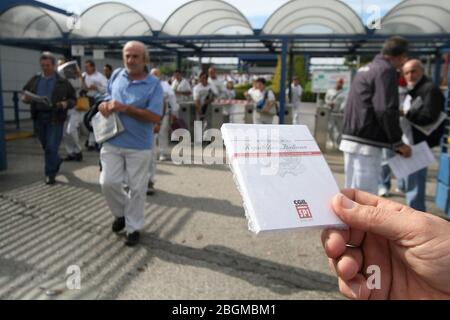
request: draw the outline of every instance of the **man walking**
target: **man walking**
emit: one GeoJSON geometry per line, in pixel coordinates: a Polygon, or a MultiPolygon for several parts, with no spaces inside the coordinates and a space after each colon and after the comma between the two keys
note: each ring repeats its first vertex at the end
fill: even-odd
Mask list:
{"type": "Polygon", "coordinates": [[[115,71],[108,86],[108,98],[98,107],[103,116],[108,117],[113,113],[117,113],[124,127],[125,131],[103,144],[100,156],[103,169],[100,178],[100,183],[108,205],[115,218],[112,228],[113,232],[118,233],[125,229],[127,236],[126,245],[131,246],[138,244],[140,237],[140,232],[144,226],[144,210],[146,198],[147,184],[149,180],[149,169],[152,157],[153,141],[153,126],[161,121],[164,94],[159,80],[148,74],[146,66],[149,62],[149,54],[144,44],[136,41],[131,41],[126,44],[123,50],[124,69],[119,69],[115,71]]]}
{"type": "Polygon", "coordinates": [[[402,142],[402,131],[400,127],[400,118],[398,88],[397,72],[407,60],[408,42],[404,38],[394,37],[387,40],[384,45],[381,54],[377,55],[372,62],[358,71],[352,84],[345,110],[343,135],[340,150],[344,152],[345,160],[346,188],[356,188],[376,195],[378,191],[378,181],[381,174],[381,154],[382,148],[388,148],[405,157],[411,157],[411,148],[402,142]]]}
{"type": "Polygon", "coordinates": [[[44,52],[40,58],[41,73],[35,76],[25,85],[24,90],[41,97],[45,97],[47,102],[33,100],[29,95],[24,94],[21,99],[24,104],[31,104],[31,113],[37,135],[40,142],[45,152],[45,181],[47,185],[54,185],[56,182],[56,178],[63,160],[59,156],[58,152],[63,136],[64,123],[67,117],[67,111],[73,108],[76,100],[75,91],[69,81],[59,76],[56,70],[56,60],[52,54],[48,52],[44,52]]]}

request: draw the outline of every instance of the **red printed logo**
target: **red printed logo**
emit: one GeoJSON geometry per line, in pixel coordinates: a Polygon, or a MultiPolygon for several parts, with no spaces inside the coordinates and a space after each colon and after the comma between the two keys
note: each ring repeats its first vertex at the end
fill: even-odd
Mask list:
{"type": "Polygon", "coordinates": [[[313,217],[308,204],[305,200],[297,200],[293,202],[295,203],[294,204],[298,213],[300,219],[303,220],[308,219],[312,219],[313,217]]]}

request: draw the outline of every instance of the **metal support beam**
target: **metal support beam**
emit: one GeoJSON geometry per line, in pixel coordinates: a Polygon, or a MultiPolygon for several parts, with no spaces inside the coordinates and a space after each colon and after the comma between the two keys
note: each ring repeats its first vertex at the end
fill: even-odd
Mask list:
{"type": "Polygon", "coordinates": [[[7,168],[6,144],[5,136],[4,117],[4,104],[2,90],[2,89],[1,68],[0,71],[0,171],[6,170],[7,168]]]}
{"type": "Polygon", "coordinates": [[[178,70],[181,70],[182,68],[182,58],[181,54],[178,53],[177,56],[176,65],[178,70]]]}
{"type": "Polygon", "coordinates": [[[435,68],[433,76],[433,82],[437,85],[439,86],[440,84],[441,73],[442,65],[442,57],[441,53],[438,52],[436,55],[435,62],[435,68]]]}
{"type": "Polygon", "coordinates": [[[295,58],[294,54],[292,50],[290,50],[289,53],[289,59],[288,78],[288,86],[289,84],[288,90],[289,94],[288,95],[289,99],[291,99],[292,93],[292,84],[293,76],[294,58],[295,58]]]}
{"type": "Polygon", "coordinates": [[[279,116],[280,120],[280,124],[284,124],[285,122],[285,118],[286,90],[286,76],[288,47],[288,40],[284,39],[282,43],[281,67],[280,88],[279,100],[280,106],[280,112],[279,116]]]}

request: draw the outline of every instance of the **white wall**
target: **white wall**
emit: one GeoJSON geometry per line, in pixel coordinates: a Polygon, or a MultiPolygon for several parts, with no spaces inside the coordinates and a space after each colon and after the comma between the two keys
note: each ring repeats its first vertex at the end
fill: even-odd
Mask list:
{"type": "MultiPolygon", "coordinates": [[[[0,62],[1,68],[2,90],[16,90],[21,91],[23,87],[30,78],[40,70],[39,63],[40,51],[4,46],[0,46],[0,62]]],[[[3,98],[4,106],[13,106],[12,97],[12,93],[3,93],[3,98]]],[[[14,118],[14,111],[11,109],[5,108],[4,113],[5,121],[12,121],[14,118]]],[[[30,119],[30,112],[20,113],[21,119],[30,119]]],[[[20,104],[20,109],[29,109],[29,106],[20,104]]]]}

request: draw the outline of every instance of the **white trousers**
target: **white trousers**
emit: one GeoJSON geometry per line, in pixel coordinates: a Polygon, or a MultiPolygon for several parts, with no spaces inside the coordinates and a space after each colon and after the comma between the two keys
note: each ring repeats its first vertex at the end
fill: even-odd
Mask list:
{"type": "Polygon", "coordinates": [[[117,148],[105,142],[101,150],[100,156],[103,170],[100,176],[100,184],[107,203],[112,213],[116,218],[125,217],[126,223],[126,232],[131,233],[142,230],[145,222],[144,215],[147,186],[149,179],[149,168],[152,156],[152,150],[146,150],[142,151],[138,150],[117,148]],[[124,186],[128,187],[128,192],[126,192],[124,186]]]}
{"type": "Polygon", "coordinates": [[[253,123],[256,124],[273,124],[274,120],[274,116],[266,114],[264,114],[260,112],[257,112],[254,108],[253,115],[253,123]]]}
{"type": "Polygon", "coordinates": [[[169,156],[170,156],[169,142],[170,124],[170,116],[166,114],[163,118],[161,122],[160,131],[157,136],[158,136],[158,142],[160,155],[169,156]]]}
{"type": "Polygon", "coordinates": [[[68,117],[65,123],[64,128],[63,139],[65,148],[68,155],[82,153],[82,148],[80,143],[79,130],[85,113],[74,109],[68,110],[68,117]]]}
{"type": "Polygon", "coordinates": [[[300,125],[300,103],[293,105],[292,113],[293,121],[293,125],[300,125]]]}
{"type": "Polygon", "coordinates": [[[156,135],[153,135],[153,150],[150,163],[149,166],[150,169],[149,174],[149,181],[151,181],[153,183],[157,182],[155,180],[157,165],[157,161],[156,142],[157,140],[156,135]]]}
{"type": "Polygon", "coordinates": [[[365,156],[357,154],[348,153],[344,153],[345,163],[345,187],[348,188],[357,189],[376,195],[378,194],[378,184],[382,169],[381,168],[381,151],[379,154],[370,156],[365,156]]]}

